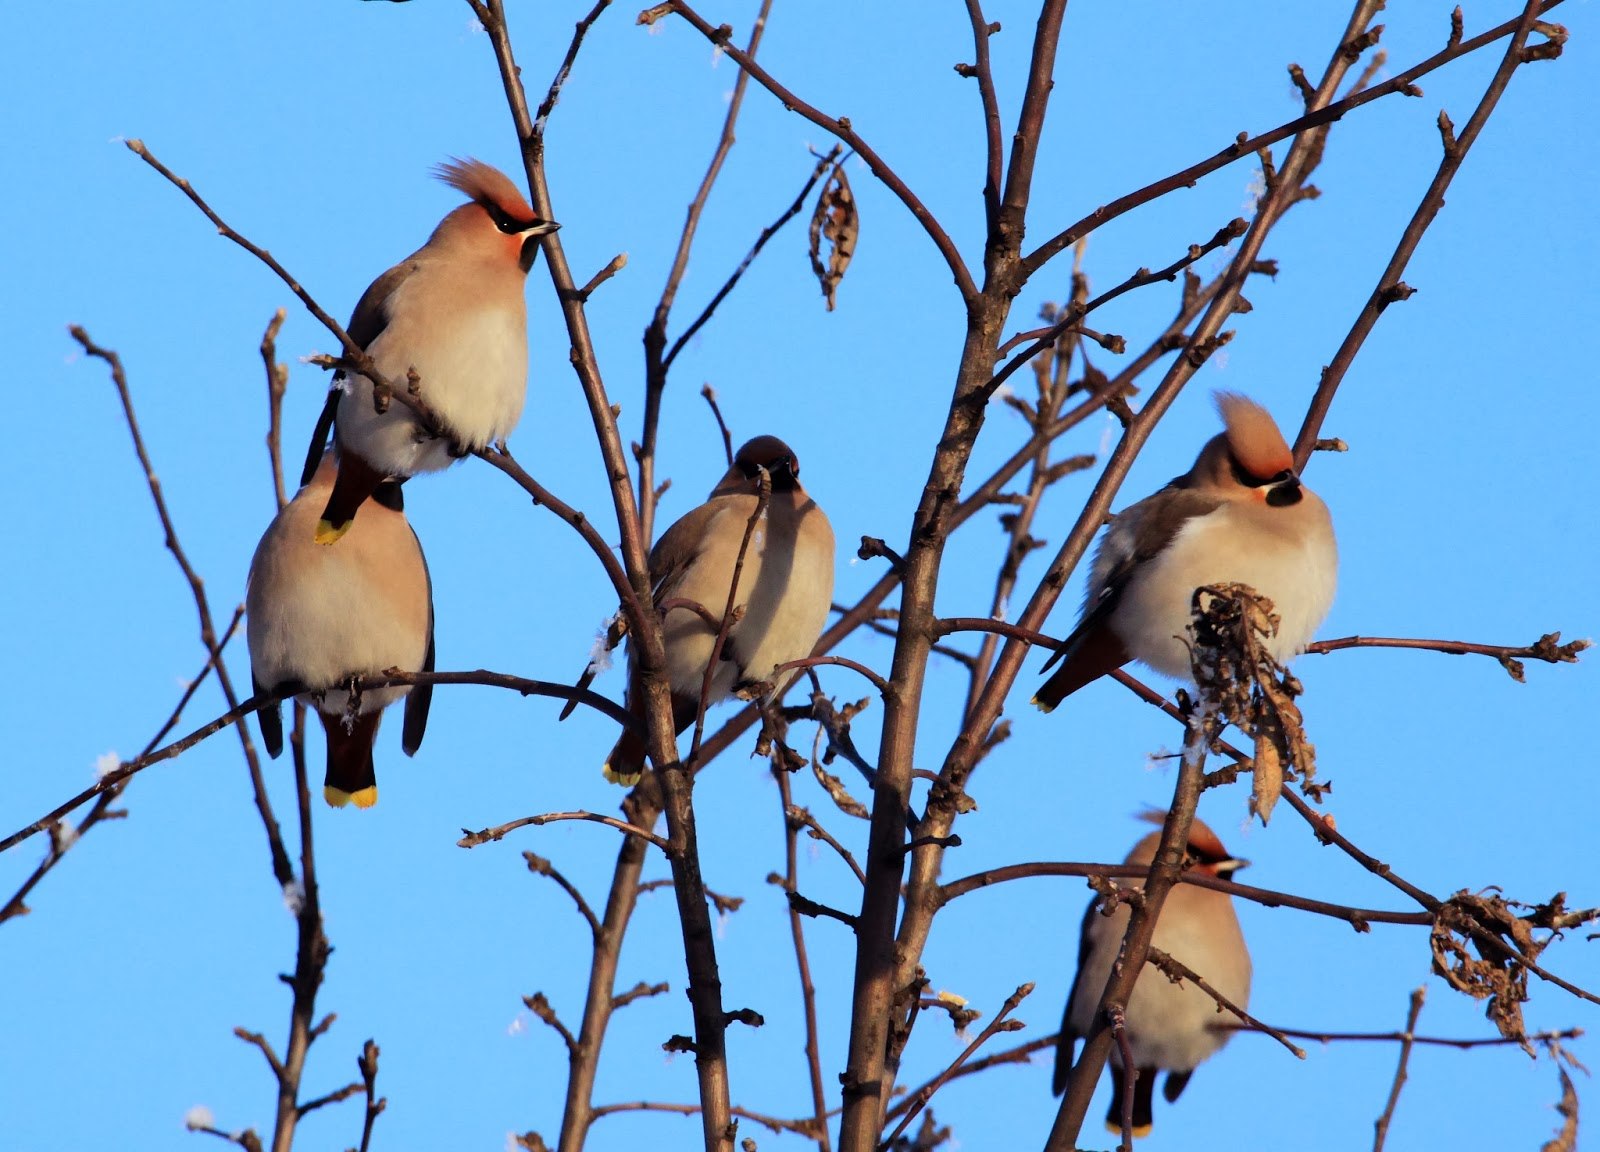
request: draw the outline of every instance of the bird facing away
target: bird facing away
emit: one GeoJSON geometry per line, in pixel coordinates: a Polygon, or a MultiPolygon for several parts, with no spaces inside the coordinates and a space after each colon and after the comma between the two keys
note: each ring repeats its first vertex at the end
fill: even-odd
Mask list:
{"type": "Polygon", "coordinates": [[[471,199],[445,216],[423,247],[373,281],[358,301],[347,330],[391,385],[404,389],[412,369],[420,381],[420,398],[443,424],[445,437],[428,435],[410,408],[393,401],[382,414],[375,410],[372,381],[357,371],[339,371],[311,444],[301,483],[308,482],[324,449],[331,422],[340,456],[339,474],[315,529],[316,542],[330,545],[346,532],[360,505],[383,480],[443,469],[459,457],[505,439],[516,426],[525,402],[528,355],[524,291],[526,275],[538,252],[537,239],[560,227],[538,217],[509,177],[486,163],[467,158],[438,166],[436,175],[471,199]]]}
{"type": "MultiPolygon", "coordinates": [[[[1145,965],[1126,1004],[1125,1025],[1137,1076],[1133,1086],[1132,1123],[1135,1136],[1147,1136],[1151,1130],[1154,1077],[1160,1069],[1168,1072],[1162,1092],[1168,1102],[1176,1102],[1197,1066],[1229,1041],[1229,1020],[1210,996],[1189,982],[1176,983],[1145,965]]],[[[1152,946],[1165,952],[1203,978],[1223,996],[1242,1009],[1247,1008],[1252,974],[1251,962],[1230,895],[1180,882],[1169,891],[1153,931],[1152,946]]],[[[1085,912],[1077,973],[1064,1014],[1051,1086],[1055,1095],[1063,1093],[1072,1069],[1076,1042],[1094,1031],[1099,1005],[1128,925],[1130,905],[1120,902],[1109,915],[1101,915],[1097,897],[1085,912]]],[[[1187,848],[1192,871],[1225,879],[1249,862],[1231,858],[1213,831],[1196,818],[1191,827],[1187,848]]],[[[1125,1093],[1120,1050],[1112,1048],[1113,1095],[1105,1122],[1109,1131],[1120,1132],[1125,1093]]],[[[1125,860],[1128,865],[1148,866],[1155,858],[1161,834],[1153,831],[1139,842],[1125,860]]],[[[1148,817],[1155,823],[1165,818],[1159,811],[1148,817]]]]}
{"type": "MultiPolygon", "coordinates": [[[[376,675],[394,666],[405,671],[433,671],[434,649],[431,585],[422,549],[403,512],[398,483],[381,483],[340,547],[328,550],[314,543],[312,529],[335,484],[336,461],[330,456],[267,528],[252,560],[247,591],[248,637],[255,694],[295,687],[302,701],[317,711],[326,733],[327,759],[324,795],[329,805],[369,807],[378,800],[372,750],[383,708],[405,696],[402,747],[412,756],[423,739],[431,698],[431,685],[364,690],[353,710],[348,686],[354,678],[376,675]]],[[[277,758],[283,745],[282,717],[276,705],[257,713],[268,755],[277,758]]]]}
{"type": "Polygon", "coordinates": [[[1116,516],[1095,554],[1080,622],[1045,667],[1060,659],[1061,665],[1036,692],[1032,702],[1047,713],[1077,689],[1135,659],[1168,676],[1188,679],[1191,658],[1186,640],[1195,588],[1238,581],[1273,601],[1280,628],[1266,647],[1280,662],[1305,649],[1332,604],[1337,579],[1337,550],[1330,516],[1324,502],[1300,482],[1289,447],[1269,413],[1254,401],[1232,392],[1214,397],[1226,430],[1206,443],[1191,470],[1116,516]]]}
{"type": "MultiPolygon", "coordinates": [[[[759,436],[744,444],[706,502],[675,522],[655,545],[649,559],[655,607],[673,600],[695,602],[720,622],[727,603],[741,543],[757,505],[761,470],[771,477],[767,508],[753,531],[740,574],[735,605],[743,613],[731,626],[705,702],[708,708],[738,688],[764,682],[772,684],[766,700],[774,699],[794,676],[793,670],[774,676],[776,666],[811,655],[832,603],[835,540],[828,518],[799,483],[799,459],[786,443],[774,436],[759,436]]],[[[677,733],[694,724],[717,629],[692,609],[670,606],[661,623],[677,733]]],[[[604,771],[610,780],[632,784],[641,773],[647,751],[642,736],[627,730],[608,757],[604,771]]],[[[641,689],[630,653],[629,703],[642,720],[641,689]]]]}

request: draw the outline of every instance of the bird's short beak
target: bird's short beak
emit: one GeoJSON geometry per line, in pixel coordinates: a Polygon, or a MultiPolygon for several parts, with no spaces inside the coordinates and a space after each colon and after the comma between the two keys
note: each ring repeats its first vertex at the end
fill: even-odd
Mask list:
{"type": "Polygon", "coordinates": [[[528,273],[536,260],[540,248],[538,238],[559,231],[561,224],[554,222],[541,222],[522,232],[522,244],[520,250],[520,264],[523,271],[528,273]]]}
{"type": "Polygon", "coordinates": [[[1219,872],[1236,871],[1247,868],[1251,865],[1251,860],[1240,858],[1234,858],[1223,861],[1213,867],[1219,872]]]}

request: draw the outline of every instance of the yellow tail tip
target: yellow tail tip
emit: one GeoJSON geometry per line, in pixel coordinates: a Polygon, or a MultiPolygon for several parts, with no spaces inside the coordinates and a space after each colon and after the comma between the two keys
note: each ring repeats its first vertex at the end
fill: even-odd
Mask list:
{"type": "Polygon", "coordinates": [[[347,521],[340,525],[336,526],[326,519],[319,519],[315,530],[314,539],[317,544],[330,545],[342,538],[349,530],[354,521],[347,521]]]}
{"type": "Polygon", "coordinates": [[[324,787],[324,796],[327,804],[338,809],[352,803],[359,809],[368,809],[375,805],[378,799],[378,791],[375,785],[369,786],[352,793],[330,786],[324,787]]]}
{"type": "Polygon", "coordinates": [[[643,772],[636,772],[624,774],[614,771],[609,762],[603,766],[602,773],[605,779],[612,784],[630,788],[638,785],[643,772]]]}
{"type": "Polygon", "coordinates": [[[1056,706],[1056,704],[1044,702],[1037,694],[1030,699],[1030,703],[1037,708],[1044,714],[1048,714],[1052,712],[1056,706]]]}
{"type": "MultiPolygon", "coordinates": [[[[1153,1130],[1153,1125],[1132,1125],[1130,1134],[1136,1139],[1143,1139],[1148,1137],[1153,1130]]],[[[1107,1120],[1105,1126],[1107,1132],[1120,1136],[1122,1130],[1120,1125],[1107,1120]]]]}

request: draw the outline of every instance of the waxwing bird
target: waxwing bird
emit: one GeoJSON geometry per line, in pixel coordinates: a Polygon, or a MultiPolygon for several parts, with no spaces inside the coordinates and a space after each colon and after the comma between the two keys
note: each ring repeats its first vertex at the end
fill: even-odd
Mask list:
{"type": "Polygon", "coordinates": [[[1075,690],[1135,658],[1162,674],[1185,679],[1191,675],[1187,636],[1194,590],[1205,585],[1238,581],[1272,600],[1280,623],[1267,649],[1280,662],[1305,649],[1332,604],[1337,579],[1337,553],[1331,519],[1324,502],[1299,481],[1288,446],[1269,413],[1253,401],[1231,392],[1214,397],[1226,430],[1208,441],[1190,471],[1116,516],[1096,551],[1080,622],[1045,668],[1059,659],[1062,664],[1037,691],[1032,702],[1047,713],[1075,690]]]}
{"type": "Polygon", "coordinates": [[[420,397],[443,424],[447,437],[428,435],[410,408],[395,400],[380,414],[374,406],[372,382],[357,371],[338,372],[312,442],[301,483],[308,482],[322,453],[331,423],[340,455],[338,478],[314,529],[316,542],[330,545],[345,533],[359,506],[383,480],[443,469],[457,458],[504,440],[516,426],[524,405],[528,357],[524,286],[541,237],[560,227],[537,216],[513,182],[495,167],[469,158],[438,166],[436,175],[471,199],[445,216],[423,247],[369,285],[357,304],[346,331],[370,355],[380,373],[397,388],[404,388],[413,369],[420,381],[420,397]]]}
{"type": "MultiPolygon", "coordinates": [[[[668,604],[671,600],[699,604],[720,622],[727,603],[740,547],[757,506],[761,470],[771,478],[767,508],[752,535],[740,573],[735,606],[742,614],[731,626],[705,702],[708,707],[736,690],[764,682],[772,685],[764,699],[774,699],[796,674],[792,671],[774,675],[776,666],[810,655],[825,624],[832,598],[835,540],[828,518],[799,483],[799,459],[786,443],[773,436],[759,436],[743,445],[707,501],[673,524],[653,547],[650,560],[654,605],[669,605],[661,623],[677,733],[694,724],[717,630],[693,609],[668,604]]],[[[628,730],[610,753],[604,770],[609,779],[630,784],[637,780],[647,755],[643,738],[628,730]]],[[[630,655],[629,702],[642,719],[641,692],[630,655]]]]}
{"type": "MultiPolygon", "coordinates": [[[[313,527],[335,486],[336,461],[330,456],[267,528],[252,560],[247,591],[248,639],[256,695],[294,687],[321,718],[328,742],[324,797],[333,806],[369,807],[378,800],[372,750],[383,708],[405,696],[402,748],[412,756],[424,737],[432,685],[364,690],[354,707],[348,686],[354,678],[377,675],[392,667],[407,671],[434,670],[433,612],[430,580],[422,549],[403,512],[398,483],[381,482],[340,548],[326,549],[313,542],[313,527]]],[[[276,705],[257,713],[268,755],[277,758],[283,744],[281,715],[276,705]]]]}
{"type": "MultiPolygon", "coordinates": [[[[1150,1134],[1154,1081],[1157,1071],[1166,1070],[1163,1094],[1169,1103],[1177,1101],[1197,1066],[1228,1042],[1230,1019],[1209,995],[1188,981],[1177,983],[1146,965],[1138,977],[1125,1011],[1125,1025],[1137,1077],[1133,1084],[1132,1123],[1136,1137],[1150,1134]]],[[[1230,895],[1180,882],[1168,892],[1154,930],[1152,946],[1171,955],[1241,1009],[1247,1008],[1252,974],[1251,961],[1230,895]]],[[[1072,1069],[1076,1042],[1094,1031],[1100,1001],[1131,917],[1128,903],[1119,903],[1109,915],[1101,914],[1097,897],[1084,915],[1076,979],[1065,1009],[1051,1086],[1055,1095],[1063,1093],[1072,1069]]],[[[1213,831],[1196,818],[1191,827],[1187,847],[1191,871],[1226,879],[1249,862],[1231,858],[1213,831]]],[[[1111,1132],[1120,1132],[1126,1090],[1120,1050],[1114,1046],[1110,1058],[1114,1091],[1105,1124],[1111,1132]]],[[[1128,865],[1147,866],[1155,859],[1161,834],[1153,831],[1139,842],[1125,860],[1128,865]]],[[[1158,811],[1147,817],[1158,824],[1166,815],[1158,811]]]]}

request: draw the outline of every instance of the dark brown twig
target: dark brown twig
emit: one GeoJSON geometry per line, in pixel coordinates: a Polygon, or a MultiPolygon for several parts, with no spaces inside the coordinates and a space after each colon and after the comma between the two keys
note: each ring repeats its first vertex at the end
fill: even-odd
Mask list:
{"type": "Polygon", "coordinates": [[[1426,987],[1419,987],[1410,994],[1409,1007],[1396,1070],[1384,1110],[1375,1123],[1374,1152],[1382,1152],[1391,1120],[1407,1077],[1407,1067],[1413,1046],[1415,1029],[1425,999],[1426,987]]]}
{"type": "MultiPolygon", "coordinates": [[[[1452,135],[1449,118],[1441,111],[1439,121],[1445,152],[1434,177],[1406,227],[1389,262],[1334,357],[1324,370],[1294,445],[1296,467],[1303,468],[1309,458],[1335,394],[1357,353],[1389,304],[1409,297],[1414,290],[1400,280],[1409,260],[1444,203],[1444,195],[1517,68],[1529,60],[1524,48],[1539,15],[1554,5],[1546,0],[1528,0],[1520,18],[1512,23],[1512,36],[1501,62],[1461,134],[1452,135]]],[[[1562,38],[1547,35],[1545,47],[1560,53],[1562,38]]]]}
{"type": "Polygon", "coordinates": [[[700,394],[706,401],[712,413],[718,428],[724,448],[726,464],[732,466],[734,457],[731,434],[718,404],[717,394],[710,384],[706,383],[702,387],[700,394]]]}
{"type": "Polygon", "coordinates": [[[681,17],[726,54],[738,67],[764,87],[788,109],[833,135],[861,157],[873,173],[904,205],[928,235],[945,260],[964,300],[969,302],[977,296],[977,288],[955,244],[933,215],[898,175],[867,142],[856,133],[847,117],[829,117],[782,85],[749,54],[731,43],[732,30],[726,24],[715,28],[683,0],[667,0],[640,13],[638,23],[649,25],[672,13],[681,17]]]}
{"type": "MultiPolygon", "coordinates": [[[[801,913],[790,902],[788,910],[801,993],[805,1032],[804,1048],[811,1091],[814,1122],[813,1138],[821,1152],[831,1152],[831,1140],[827,1119],[828,1111],[821,1063],[815,989],[805,939],[801,913]]],[[[807,812],[804,820],[796,819],[795,812],[805,812],[793,805],[790,773],[775,762],[772,773],[777,783],[784,817],[785,841],[785,871],[781,879],[786,895],[798,890],[798,832],[801,827],[815,827],[807,812]]]]}
{"type": "Polygon", "coordinates": [[[668,842],[647,829],[610,816],[584,811],[569,811],[548,813],[522,818],[475,832],[464,828],[462,838],[456,842],[459,847],[470,848],[492,841],[498,841],[511,832],[527,826],[541,826],[548,823],[577,820],[599,823],[654,845],[664,851],[669,850],[668,842]]]}
{"type": "Polygon", "coordinates": [[[1251,1029],[1270,1036],[1279,1042],[1299,1059],[1306,1059],[1306,1053],[1292,1042],[1284,1032],[1262,1022],[1228,999],[1213,987],[1201,976],[1164,951],[1152,946],[1147,953],[1147,962],[1161,970],[1169,979],[1189,982],[1212,998],[1222,1010],[1230,1013],[1251,1029]]]}
{"type": "Polygon", "coordinates": [[[884,1150],[889,1149],[940,1088],[957,1074],[962,1065],[985,1043],[998,1032],[1017,1030],[1024,1026],[1022,1022],[1009,1019],[1010,1014],[1035,988],[1031,981],[1018,987],[981,1032],[956,1058],[944,1072],[918,1089],[898,1124],[879,1147],[884,1150]]]}
{"type": "MultiPolygon", "coordinates": [[[[1515,32],[1520,20],[1511,19],[1470,39],[1450,43],[1445,49],[1377,85],[1321,107],[1266,132],[1251,136],[1241,133],[1240,138],[1211,157],[1099,207],[1042,244],[1023,261],[1024,269],[1031,274],[1043,266],[1046,262],[1104,224],[1140,206],[1180,188],[1193,186],[1200,178],[1240,160],[1255,156],[1263,149],[1307,131],[1333,123],[1357,108],[1394,93],[1420,97],[1415,81],[1442,66],[1515,32]]],[[[1563,0],[1542,0],[1537,9],[1541,15],[1559,5],[1563,0]]]]}

